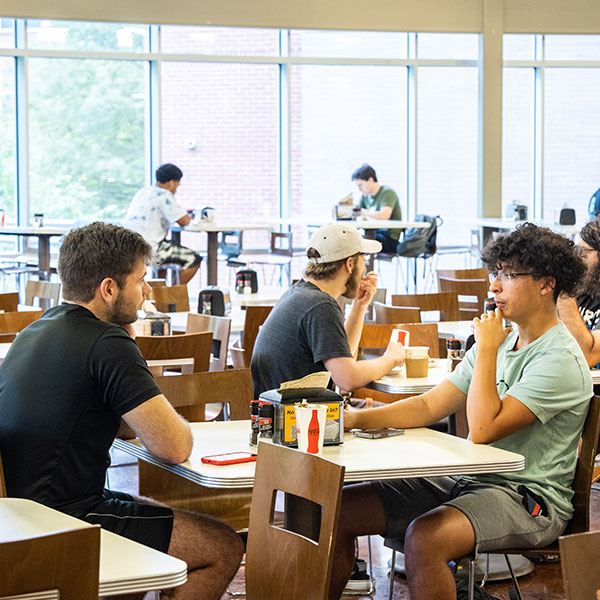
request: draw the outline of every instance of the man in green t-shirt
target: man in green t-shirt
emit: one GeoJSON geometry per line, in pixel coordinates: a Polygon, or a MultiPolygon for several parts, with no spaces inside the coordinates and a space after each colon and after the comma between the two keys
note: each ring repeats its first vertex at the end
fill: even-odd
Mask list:
{"type": "Polygon", "coordinates": [[[455,582],[447,562],[475,552],[488,552],[508,547],[542,547],[558,539],[572,516],[572,485],[578,454],[578,444],[593,392],[590,372],[581,348],[558,317],[556,302],[561,294],[573,296],[586,268],[572,241],[547,229],[528,223],[487,243],[481,257],[490,271],[490,288],[496,299],[497,309],[472,320],[476,342],[453,373],[444,381],[426,393],[380,407],[356,412],[344,411],[345,429],[383,427],[411,428],[429,425],[465,407],[472,441],[523,454],[526,468],[518,472],[378,481],[344,487],[333,570],[330,598],[338,598],[353,565],[355,536],[376,534],[404,540],[407,576],[411,600],[430,600],[434,589],[436,598],[456,598],[455,582]],[[515,329],[503,328],[503,316],[512,321],[515,329]]]}
{"type": "MultiPolygon", "coordinates": [[[[388,186],[382,186],[378,182],[375,170],[369,165],[365,163],[352,173],[352,179],[362,194],[359,204],[362,215],[372,219],[391,220],[401,220],[402,216],[397,193],[388,186]]],[[[397,229],[382,229],[376,229],[375,238],[382,243],[383,252],[395,254],[401,230],[397,229]]]]}

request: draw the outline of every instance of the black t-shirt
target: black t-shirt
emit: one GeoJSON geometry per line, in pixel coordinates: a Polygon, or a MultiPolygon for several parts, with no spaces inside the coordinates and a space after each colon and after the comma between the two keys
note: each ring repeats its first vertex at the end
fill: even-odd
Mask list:
{"type": "Polygon", "coordinates": [[[595,330],[600,328],[600,299],[585,294],[577,297],[577,304],[582,318],[588,329],[595,330]]]}
{"type": "Polygon", "coordinates": [[[78,305],[64,304],[47,310],[42,317],[20,333],[0,366],[0,450],[4,466],[8,495],[28,498],[72,514],[81,514],[86,508],[100,499],[104,485],[106,470],[110,463],[108,452],[118,430],[121,416],[160,392],[135,342],[122,327],[99,320],[87,309],[78,305]]]}
{"type": "Polygon", "coordinates": [[[251,366],[255,397],[264,391],[276,388],[283,382],[300,378],[309,374],[325,370],[323,361],[332,358],[352,356],[345,329],[342,311],[337,302],[329,295],[310,282],[302,280],[286,291],[269,315],[259,332],[254,346],[251,366]]]}

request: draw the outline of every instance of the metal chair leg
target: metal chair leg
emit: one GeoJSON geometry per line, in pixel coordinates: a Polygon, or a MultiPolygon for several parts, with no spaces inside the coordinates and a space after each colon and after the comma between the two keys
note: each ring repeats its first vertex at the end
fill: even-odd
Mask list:
{"type": "Polygon", "coordinates": [[[475,573],[475,560],[470,558],[469,563],[469,571],[468,575],[469,579],[469,594],[468,596],[469,600],[474,600],[475,573]]]}
{"type": "Polygon", "coordinates": [[[390,575],[389,591],[388,600],[392,600],[393,594],[393,589],[395,573],[396,550],[392,550],[391,568],[390,575]]]}
{"type": "Polygon", "coordinates": [[[514,573],[509,557],[506,553],[505,555],[505,559],[514,585],[516,593],[519,600],[523,600],[522,597],[517,579],[517,578],[514,573]]]}

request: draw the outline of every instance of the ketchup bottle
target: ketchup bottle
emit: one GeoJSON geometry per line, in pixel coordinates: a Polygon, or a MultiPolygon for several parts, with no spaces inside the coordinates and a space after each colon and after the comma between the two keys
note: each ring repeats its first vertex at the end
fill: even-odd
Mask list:
{"type": "Polygon", "coordinates": [[[308,428],[308,444],[307,451],[308,453],[317,454],[319,449],[319,438],[320,432],[318,416],[318,409],[312,409],[312,416],[308,428]]]}

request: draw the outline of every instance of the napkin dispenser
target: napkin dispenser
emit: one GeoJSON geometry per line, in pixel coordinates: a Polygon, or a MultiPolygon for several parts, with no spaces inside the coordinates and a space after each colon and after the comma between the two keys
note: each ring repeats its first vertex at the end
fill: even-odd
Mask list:
{"type": "Polygon", "coordinates": [[[258,293],[258,281],[257,272],[252,269],[240,269],[236,274],[236,286],[235,288],[237,293],[258,293]]]}
{"type": "Polygon", "coordinates": [[[229,290],[225,288],[221,288],[217,286],[209,286],[200,291],[198,302],[198,313],[217,316],[228,316],[231,312],[231,300],[229,290]]]}
{"type": "Polygon", "coordinates": [[[274,405],[273,430],[273,442],[288,447],[297,447],[295,408],[295,404],[301,402],[304,398],[309,403],[322,404],[328,406],[325,430],[324,445],[338,445],[344,442],[343,417],[343,398],[335,392],[326,388],[285,389],[280,392],[276,389],[268,390],[259,395],[259,401],[270,403],[274,405]]]}

